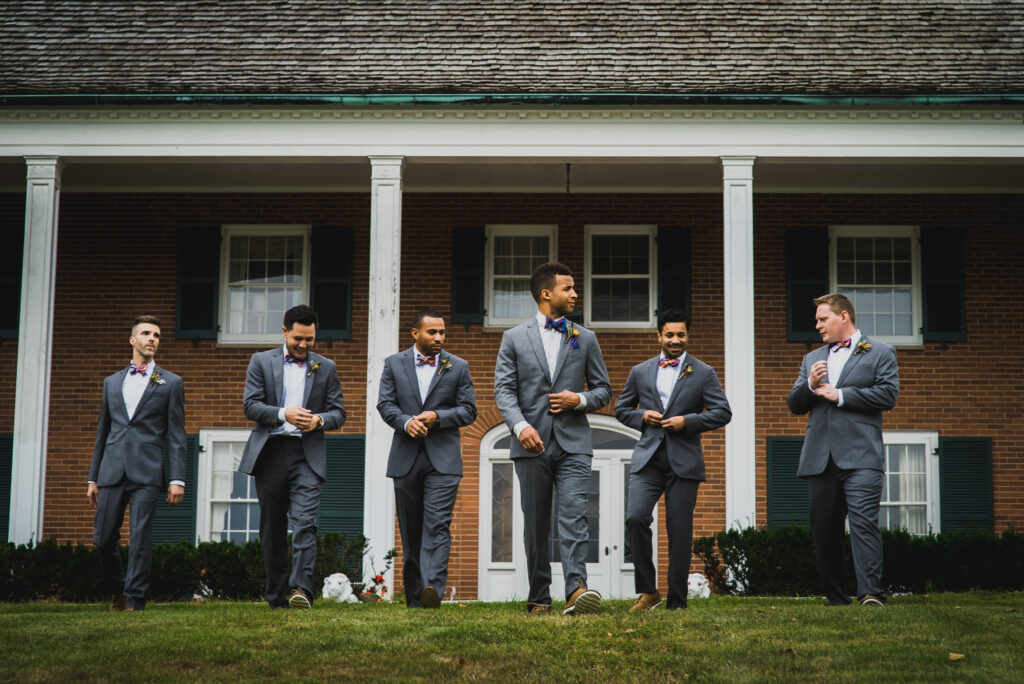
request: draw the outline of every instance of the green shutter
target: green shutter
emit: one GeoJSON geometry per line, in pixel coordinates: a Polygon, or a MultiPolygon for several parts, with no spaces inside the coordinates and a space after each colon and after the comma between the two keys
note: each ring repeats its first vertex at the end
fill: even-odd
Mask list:
{"type": "Polygon", "coordinates": [[[178,245],[177,339],[216,339],[218,334],[219,275],[221,254],[221,236],[219,226],[189,227],[180,229],[178,245]]]}
{"type": "Polygon", "coordinates": [[[0,434],[0,531],[3,535],[0,540],[5,540],[9,538],[9,523],[10,499],[12,480],[13,458],[13,434],[0,434]]]}
{"type": "Polygon", "coordinates": [[[353,538],[363,533],[365,435],[326,435],[326,459],[327,475],[321,491],[318,525],[320,533],[334,531],[353,538]]]}
{"type": "Polygon", "coordinates": [[[786,339],[791,342],[816,343],[822,341],[815,329],[815,309],[813,299],[828,293],[830,288],[829,271],[829,243],[827,229],[819,227],[809,228],[791,228],[786,230],[786,289],[788,326],[786,339]]]}
{"type": "Polygon", "coordinates": [[[804,437],[768,437],[766,441],[767,527],[771,529],[791,525],[803,525],[809,523],[809,493],[806,480],[796,476],[804,437]]]}
{"type": "MultiPolygon", "coordinates": [[[[196,498],[198,463],[198,435],[186,435],[186,470],[185,493],[183,502],[173,507],[166,502],[165,492],[160,493],[153,522],[152,543],[159,543],[185,541],[195,544],[196,538],[196,498]]],[[[170,479],[166,477],[169,452],[168,444],[164,444],[165,481],[170,479]]]]}
{"type": "Polygon", "coordinates": [[[659,226],[657,236],[658,287],[657,304],[658,313],[672,308],[680,309],[689,314],[691,313],[691,229],[683,227],[659,226]]]}
{"type": "Polygon", "coordinates": [[[966,326],[963,243],[961,231],[956,229],[927,228],[922,231],[921,242],[921,259],[923,318],[923,338],[925,342],[961,342],[966,340],[966,326]]]}
{"type": "Polygon", "coordinates": [[[994,525],[992,478],[991,438],[987,437],[940,437],[939,443],[940,507],[940,518],[941,532],[974,531],[993,533],[994,525]]]}
{"type": "Polygon", "coordinates": [[[452,264],[451,285],[451,323],[456,324],[482,323],[484,319],[485,230],[483,227],[457,227],[452,230],[451,251],[452,264]]]}
{"type": "Polygon", "coordinates": [[[0,339],[15,339],[19,336],[22,270],[24,246],[24,226],[16,224],[0,225],[0,239],[5,248],[0,251],[0,339]]]}
{"type": "Polygon", "coordinates": [[[348,340],[351,336],[353,277],[353,229],[349,227],[329,226],[313,226],[311,241],[310,305],[317,313],[319,321],[317,336],[319,340],[348,340]]]}

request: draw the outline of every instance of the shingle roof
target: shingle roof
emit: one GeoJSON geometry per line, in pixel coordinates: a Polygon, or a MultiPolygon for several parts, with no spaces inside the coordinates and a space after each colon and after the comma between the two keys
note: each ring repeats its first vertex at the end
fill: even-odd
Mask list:
{"type": "Polygon", "coordinates": [[[915,0],[856,1],[810,0],[663,2],[480,0],[348,2],[341,0],[192,0],[153,2],[6,0],[0,10],[0,94],[292,94],[505,93],[790,94],[817,95],[1024,94],[1024,0],[919,2],[915,0]]]}

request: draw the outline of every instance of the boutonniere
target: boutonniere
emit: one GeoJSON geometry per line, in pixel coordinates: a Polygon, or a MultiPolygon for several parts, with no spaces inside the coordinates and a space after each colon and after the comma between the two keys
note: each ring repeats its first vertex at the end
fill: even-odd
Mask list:
{"type": "Polygon", "coordinates": [[[319,362],[314,360],[310,360],[308,367],[307,373],[307,377],[318,371],[320,366],[319,362]]]}
{"type": "Polygon", "coordinates": [[[866,353],[872,349],[872,345],[867,340],[862,340],[857,343],[852,355],[866,353]]]}
{"type": "Polygon", "coordinates": [[[438,369],[436,374],[440,376],[441,375],[452,368],[452,364],[450,359],[445,358],[440,361],[438,369]]]}
{"type": "Polygon", "coordinates": [[[151,375],[150,380],[150,385],[164,385],[166,381],[161,376],[158,370],[154,370],[151,375]]]}
{"type": "Polygon", "coordinates": [[[570,350],[575,350],[579,348],[579,343],[578,339],[579,335],[579,331],[572,323],[567,320],[566,323],[566,342],[570,350]]]}
{"type": "Polygon", "coordinates": [[[678,377],[676,381],[680,381],[694,372],[692,366],[688,364],[681,369],[678,377]]]}

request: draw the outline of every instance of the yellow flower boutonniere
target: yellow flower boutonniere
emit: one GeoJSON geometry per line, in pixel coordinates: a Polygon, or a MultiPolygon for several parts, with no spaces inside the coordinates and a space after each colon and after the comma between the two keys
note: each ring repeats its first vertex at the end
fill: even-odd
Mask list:
{"type": "Polygon", "coordinates": [[[857,343],[852,355],[866,353],[872,349],[872,345],[866,340],[862,340],[857,343]]]}
{"type": "Polygon", "coordinates": [[[694,372],[691,364],[687,364],[684,368],[681,369],[678,377],[676,381],[680,381],[692,374],[694,372]]]}
{"type": "Polygon", "coordinates": [[[578,339],[579,335],[579,331],[570,321],[566,321],[567,326],[566,329],[566,342],[568,345],[570,350],[575,350],[579,348],[579,343],[578,339]]]}
{"type": "Polygon", "coordinates": [[[438,369],[436,374],[441,375],[452,368],[452,364],[450,359],[445,358],[440,361],[438,369]]]}
{"type": "Polygon", "coordinates": [[[320,366],[319,362],[312,360],[311,359],[308,369],[307,373],[307,377],[311,375],[319,370],[320,366]]]}
{"type": "Polygon", "coordinates": [[[150,384],[155,385],[162,385],[166,383],[165,379],[161,377],[159,370],[154,370],[150,377],[150,384]]]}

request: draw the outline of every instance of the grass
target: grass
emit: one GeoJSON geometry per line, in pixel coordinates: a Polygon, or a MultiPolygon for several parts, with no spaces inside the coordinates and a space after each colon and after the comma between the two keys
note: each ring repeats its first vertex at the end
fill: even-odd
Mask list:
{"type": "Polygon", "coordinates": [[[570,618],[557,613],[527,617],[522,603],[446,603],[439,611],[409,610],[398,604],[342,605],[318,601],[312,611],[272,611],[262,604],[225,602],[205,604],[151,604],[143,614],[110,614],[104,605],[40,604],[0,604],[0,680],[13,682],[106,680],[133,681],[261,681],[279,679],[294,681],[475,681],[479,680],[624,682],[695,681],[1020,681],[1024,676],[1024,593],[928,594],[892,599],[886,608],[824,607],[820,600],[716,597],[691,603],[689,611],[628,614],[628,601],[606,601],[600,614],[570,618]]]}

